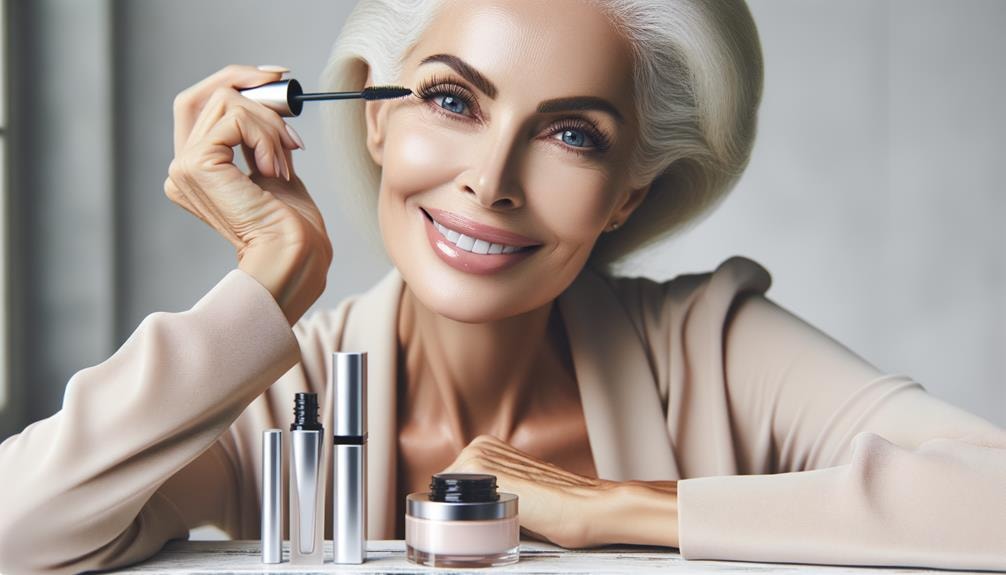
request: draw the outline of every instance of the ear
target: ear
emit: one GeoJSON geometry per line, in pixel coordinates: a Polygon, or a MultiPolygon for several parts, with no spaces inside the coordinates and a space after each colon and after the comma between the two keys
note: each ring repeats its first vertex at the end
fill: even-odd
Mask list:
{"type": "Polygon", "coordinates": [[[653,182],[651,182],[641,187],[629,190],[625,195],[620,205],[616,209],[612,215],[610,221],[624,224],[631,214],[643,201],[650,190],[653,182]]]}
{"type": "MultiPolygon", "coordinates": [[[[367,148],[374,162],[383,167],[383,148],[385,137],[386,120],[389,98],[380,100],[364,100],[364,110],[367,134],[366,139],[367,148]]],[[[364,87],[372,85],[369,70],[364,87]]]]}

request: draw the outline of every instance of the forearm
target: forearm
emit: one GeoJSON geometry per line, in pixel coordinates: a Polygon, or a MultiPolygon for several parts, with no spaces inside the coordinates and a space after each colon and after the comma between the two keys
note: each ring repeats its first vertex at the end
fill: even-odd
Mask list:
{"type": "Polygon", "coordinates": [[[591,521],[593,532],[591,537],[598,545],[609,544],[630,544],[678,547],[678,505],[676,481],[627,481],[623,482],[613,482],[600,495],[601,501],[596,507],[597,513],[591,521]]]}

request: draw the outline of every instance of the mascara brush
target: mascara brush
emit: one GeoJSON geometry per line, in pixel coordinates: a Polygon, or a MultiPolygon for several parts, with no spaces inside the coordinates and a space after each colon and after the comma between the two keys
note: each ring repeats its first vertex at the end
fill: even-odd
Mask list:
{"type": "Polygon", "coordinates": [[[300,84],[295,78],[268,83],[260,86],[239,90],[242,95],[259,102],[272,109],[284,117],[295,117],[300,115],[305,101],[316,101],[355,99],[374,100],[404,97],[413,93],[410,89],[399,86],[372,86],[359,91],[315,93],[304,93],[300,84]]]}

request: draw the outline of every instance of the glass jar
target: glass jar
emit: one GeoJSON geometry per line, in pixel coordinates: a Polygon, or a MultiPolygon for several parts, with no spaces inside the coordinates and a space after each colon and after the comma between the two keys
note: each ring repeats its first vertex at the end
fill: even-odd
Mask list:
{"type": "Polygon", "coordinates": [[[519,560],[519,527],[517,494],[498,493],[495,476],[487,474],[442,473],[432,476],[429,493],[411,493],[406,499],[405,534],[407,557],[411,562],[432,567],[483,567],[509,565],[519,560]]]}

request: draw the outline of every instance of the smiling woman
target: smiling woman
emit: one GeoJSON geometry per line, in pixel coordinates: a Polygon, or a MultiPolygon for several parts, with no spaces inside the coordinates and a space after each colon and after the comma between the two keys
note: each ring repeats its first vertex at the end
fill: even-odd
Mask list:
{"type": "MultiPolygon", "coordinates": [[[[601,155],[617,132],[619,150],[605,158],[605,165],[622,167],[638,183],[654,182],[643,206],[630,221],[614,221],[620,231],[600,237],[589,255],[595,264],[607,264],[669,235],[708,213],[723,199],[746,166],[756,131],[756,114],[762,91],[761,51],[753,21],[743,3],[635,1],[587,2],[608,14],[589,29],[562,2],[534,7],[541,21],[553,28],[545,35],[523,40],[514,37],[521,29],[513,14],[500,7],[485,9],[436,0],[420,2],[380,1],[359,3],[342,30],[320,83],[330,90],[361,89],[364,85],[403,82],[421,70],[427,73],[416,91],[427,97],[435,96],[450,113],[473,116],[479,111],[472,88],[489,101],[497,100],[497,86],[483,73],[495,68],[508,87],[498,96],[508,102],[559,89],[560,97],[539,102],[525,113],[560,117],[562,112],[584,112],[563,118],[549,128],[563,141],[593,139],[593,146],[569,145],[571,153],[601,155]],[[424,34],[457,48],[450,53],[423,52],[418,39],[424,34]],[[622,104],[618,107],[595,94],[612,94],[622,104]],[[588,89],[580,98],[567,91],[579,87],[588,89]],[[443,16],[432,31],[427,29],[439,12],[443,16]],[[443,71],[454,72],[460,80],[452,81],[443,71]],[[468,62],[457,54],[472,54],[468,62]]],[[[375,222],[381,170],[363,147],[366,130],[360,104],[325,108],[326,130],[346,152],[334,155],[344,195],[364,222],[375,222]]],[[[362,233],[372,233],[377,227],[366,223],[362,233]]]]}
{"type": "MultiPolygon", "coordinates": [[[[324,426],[331,429],[333,392],[327,372],[332,351],[368,352],[366,530],[369,539],[403,538],[406,494],[425,491],[431,476],[442,471],[493,474],[500,491],[517,495],[522,533],[573,548],[622,543],[678,547],[685,558],[991,569],[1006,568],[1006,498],[1006,430],[929,394],[909,376],[885,373],[766,296],[772,276],[754,260],[731,256],[712,271],[662,281],[612,275],[604,266],[693,220],[719,202],[748,163],[763,79],[758,34],[742,0],[442,0],[418,1],[362,0],[349,18],[323,75],[324,90],[344,91],[382,83],[410,86],[414,97],[327,106],[329,135],[344,151],[333,174],[342,194],[362,204],[366,229],[376,229],[395,266],[376,286],[302,319],[323,290],[333,253],[322,216],[292,166],[301,138],[274,112],[235,91],[279,79],[283,68],[230,65],[180,93],[175,100],[175,153],[164,188],[169,199],[207,223],[235,246],[239,263],[190,310],[149,315],[111,359],[76,373],[67,385],[61,411],[0,445],[0,571],[68,573],[135,563],[198,525],[215,524],[234,538],[258,539],[263,429],[290,427],[290,394],[325,395],[324,426]],[[240,145],[250,173],[232,163],[240,145]]],[[[339,522],[325,516],[326,539],[339,522]]]]}

